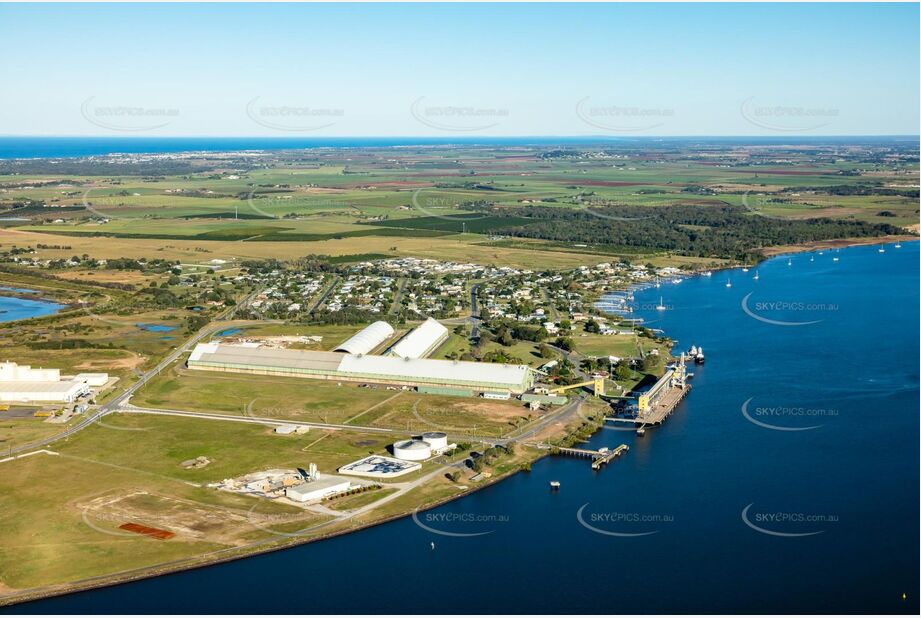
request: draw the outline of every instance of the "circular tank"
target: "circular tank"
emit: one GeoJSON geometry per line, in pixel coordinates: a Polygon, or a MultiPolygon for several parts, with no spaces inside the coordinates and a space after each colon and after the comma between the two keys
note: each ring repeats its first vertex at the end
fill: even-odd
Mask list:
{"type": "Polygon", "coordinates": [[[421,440],[410,439],[398,442],[393,445],[393,450],[395,458],[411,461],[421,461],[431,457],[431,448],[428,443],[421,440]]]}
{"type": "Polygon", "coordinates": [[[422,434],[421,438],[424,442],[428,443],[432,450],[436,451],[441,450],[446,448],[448,444],[446,432],[427,432],[422,434]]]}

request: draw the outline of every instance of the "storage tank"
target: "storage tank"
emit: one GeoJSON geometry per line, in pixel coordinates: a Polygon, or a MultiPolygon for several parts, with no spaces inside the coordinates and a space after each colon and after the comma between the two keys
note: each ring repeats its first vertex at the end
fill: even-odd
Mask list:
{"type": "Polygon", "coordinates": [[[410,461],[421,461],[430,458],[432,454],[432,450],[430,446],[427,442],[420,440],[411,439],[394,443],[393,448],[394,456],[399,459],[410,461]]]}
{"type": "Polygon", "coordinates": [[[447,434],[443,432],[427,432],[422,434],[421,439],[429,445],[433,451],[439,451],[447,448],[448,443],[447,438],[447,434]]]}

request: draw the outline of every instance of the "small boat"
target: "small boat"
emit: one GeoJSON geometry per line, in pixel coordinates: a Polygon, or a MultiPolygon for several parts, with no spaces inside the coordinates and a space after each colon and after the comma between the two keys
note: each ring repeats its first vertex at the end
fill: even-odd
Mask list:
{"type": "Polygon", "coordinates": [[[732,286],[732,285],[731,281],[726,281],[728,282],[724,285],[728,288],[731,288],[732,286]]]}
{"type": "Polygon", "coordinates": [[[646,431],[644,427],[641,427],[636,430],[636,434],[641,437],[645,435],[645,431],[646,431]]]}
{"type": "Polygon", "coordinates": [[[823,254],[824,256],[824,252],[820,251],[819,253],[818,251],[818,255],[822,256],[823,254]]]}
{"type": "Polygon", "coordinates": [[[883,248],[879,248],[878,251],[880,253],[885,253],[885,249],[883,248]]]}
{"type": "Polygon", "coordinates": [[[896,243],[894,246],[894,248],[899,249],[901,248],[901,244],[900,243],[896,243]]]}
{"type": "Polygon", "coordinates": [[[702,347],[698,348],[698,352],[694,357],[694,361],[695,363],[700,365],[704,364],[705,360],[704,352],[703,351],[702,347]]]}
{"type": "Polygon", "coordinates": [[[433,542],[431,542],[431,549],[434,550],[435,548],[435,543],[433,542]]]}
{"type": "Polygon", "coordinates": [[[788,263],[787,264],[788,266],[792,266],[792,259],[788,259],[788,263]]]}
{"type": "Polygon", "coordinates": [[[712,276],[712,272],[710,271],[706,271],[702,274],[707,277],[711,277],[712,276]]]}
{"type": "Polygon", "coordinates": [[[838,262],[839,260],[839,258],[837,257],[833,257],[833,261],[835,262],[838,262]]]}
{"type": "Polygon", "coordinates": [[[673,280],[672,283],[677,284],[679,284],[683,282],[683,279],[679,278],[677,278],[673,280]]]}
{"type": "Polygon", "coordinates": [[[688,352],[688,357],[691,358],[696,357],[696,356],[698,352],[698,348],[694,345],[692,345],[692,346],[688,352]]]}
{"type": "Polygon", "coordinates": [[[657,311],[664,311],[666,310],[666,306],[664,304],[663,299],[660,295],[660,301],[656,308],[657,311]]]}
{"type": "Polygon", "coordinates": [[[550,481],[550,488],[553,490],[558,490],[560,487],[560,482],[558,481],[550,481]]]}
{"type": "Polygon", "coordinates": [[[814,257],[812,256],[810,256],[810,262],[814,262],[814,257]]]}
{"type": "Polygon", "coordinates": [[[743,267],[742,270],[743,273],[745,273],[749,272],[749,268],[745,267],[743,267]]]}
{"type": "Polygon", "coordinates": [[[657,275],[655,283],[655,287],[657,288],[661,287],[661,285],[658,277],[657,275]]]}
{"type": "Polygon", "coordinates": [[[756,271],[753,277],[754,280],[758,280],[760,277],[759,273],[756,271]]]}

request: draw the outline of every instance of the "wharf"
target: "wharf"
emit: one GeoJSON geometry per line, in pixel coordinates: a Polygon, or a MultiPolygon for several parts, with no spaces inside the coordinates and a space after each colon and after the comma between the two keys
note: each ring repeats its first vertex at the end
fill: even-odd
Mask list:
{"type": "Polygon", "coordinates": [[[676,386],[671,388],[663,394],[651,405],[649,410],[634,417],[605,417],[605,421],[616,423],[630,423],[641,426],[650,425],[660,425],[673,411],[690,390],[690,385],[676,386]]]}
{"type": "Polygon", "coordinates": [[[607,464],[623,454],[629,451],[629,446],[622,444],[616,448],[604,451],[597,450],[563,447],[559,447],[559,454],[564,455],[588,458],[592,458],[592,470],[599,470],[602,466],[607,464]]]}

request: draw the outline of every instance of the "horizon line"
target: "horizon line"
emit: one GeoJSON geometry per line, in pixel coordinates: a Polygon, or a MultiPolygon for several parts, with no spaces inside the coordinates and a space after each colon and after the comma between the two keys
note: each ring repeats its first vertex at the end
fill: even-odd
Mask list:
{"type": "Polygon", "coordinates": [[[385,139],[460,140],[468,141],[479,139],[591,139],[606,140],[723,138],[746,139],[766,138],[783,139],[868,138],[911,138],[921,140],[921,133],[890,133],[830,134],[816,135],[792,134],[788,135],[776,134],[694,134],[672,135],[542,135],[538,134],[520,135],[482,135],[478,136],[464,135],[431,136],[421,135],[356,135],[350,136],[240,135],[227,134],[217,135],[136,135],[62,134],[56,135],[4,134],[0,133],[0,139],[14,138],[27,139],[86,139],[90,138],[111,139],[269,139],[296,140],[367,139],[385,139]]]}

